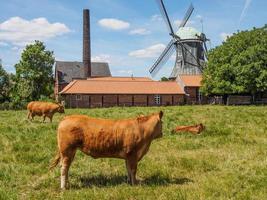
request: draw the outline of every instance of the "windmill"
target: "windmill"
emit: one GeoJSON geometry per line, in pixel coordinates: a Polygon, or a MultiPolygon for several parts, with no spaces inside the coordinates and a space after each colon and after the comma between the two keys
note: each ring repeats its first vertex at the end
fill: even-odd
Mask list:
{"type": "Polygon", "coordinates": [[[157,0],[162,15],[168,27],[170,36],[171,36],[171,40],[168,44],[165,49],[155,63],[149,70],[152,76],[155,76],[159,70],[160,70],[173,54],[176,50],[176,58],[174,67],[171,74],[169,78],[172,79],[176,79],[178,75],[193,75],[202,74],[204,64],[207,59],[207,53],[206,55],[207,50],[206,41],[208,41],[205,34],[198,31],[192,27],[185,27],[187,23],[193,12],[194,8],[192,4],[189,7],[183,19],[180,24],[177,32],[175,33],[171,23],[165,6],[163,0],[157,0]]]}

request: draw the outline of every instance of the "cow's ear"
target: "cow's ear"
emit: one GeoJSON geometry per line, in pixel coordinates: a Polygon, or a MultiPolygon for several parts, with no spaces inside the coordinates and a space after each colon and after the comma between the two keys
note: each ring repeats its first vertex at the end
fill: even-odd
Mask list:
{"type": "Polygon", "coordinates": [[[163,111],[160,111],[159,114],[160,119],[162,119],[163,115],[163,111]]]}

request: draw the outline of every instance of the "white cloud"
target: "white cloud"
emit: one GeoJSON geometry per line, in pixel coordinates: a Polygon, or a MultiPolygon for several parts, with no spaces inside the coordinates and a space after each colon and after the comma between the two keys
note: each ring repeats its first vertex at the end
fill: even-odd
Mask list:
{"type": "Polygon", "coordinates": [[[148,30],[144,28],[140,28],[138,29],[134,29],[129,32],[130,35],[147,35],[151,34],[151,31],[148,30]]]}
{"type": "Polygon", "coordinates": [[[233,35],[230,33],[224,33],[224,32],[220,34],[221,40],[226,41],[228,37],[231,37],[233,35]]]}
{"type": "Polygon", "coordinates": [[[163,19],[161,15],[154,14],[156,15],[151,16],[151,21],[162,21],[163,19]]]}
{"type": "Polygon", "coordinates": [[[129,55],[130,56],[138,58],[153,58],[159,55],[160,55],[165,48],[166,47],[165,45],[160,43],[160,44],[153,45],[147,48],[134,51],[130,52],[129,55]]]}
{"type": "Polygon", "coordinates": [[[111,61],[111,56],[107,54],[99,54],[101,55],[94,56],[92,57],[92,61],[95,62],[105,62],[110,63],[111,61]]]}
{"type": "Polygon", "coordinates": [[[241,22],[245,16],[250,5],[252,1],[253,0],[245,0],[244,8],[243,8],[240,18],[239,22],[241,22]]]}
{"type": "Polygon", "coordinates": [[[8,46],[8,43],[2,42],[0,42],[0,46],[4,47],[8,46]]]}
{"type": "Polygon", "coordinates": [[[65,24],[59,23],[52,23],[48,22],[46,18],[37,18],[30,20],[26,20],[22,18],[18,17],[13,17],[0,24],[0,41],[11,43],[14,45],[20,46],[24,46],[29,43],[31,43],[35,40],[38,40],[45,41],[54,37],[70,32],[70,30],[65,24]]]}
{"type": "Polygon", "coordinates": [[[104,18],[106,19],[102,19],[98,21],[98,24],[103,27],[106,28],[114,30],[119,30],[128,29],[130,27],[130,23],[128,23],[128,22],[117,19],[109,18],[104,18]]]}

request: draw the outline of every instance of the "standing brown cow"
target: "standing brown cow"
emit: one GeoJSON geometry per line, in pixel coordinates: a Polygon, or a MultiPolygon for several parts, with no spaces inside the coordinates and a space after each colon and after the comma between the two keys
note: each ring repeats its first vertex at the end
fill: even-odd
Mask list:
{"type": "Polygon", "coordinates": [[[148,151],[152,140],[158,138],[162,137],[162,120],[163,112],[161,112],[147,116],[138,117],[133,119],[116,120],[102,119],[97,119],[82,115],[74,115],[65,117],[59,124],[57,137],[58,145],[58,153],[50,167],[50,169],[54,168],[61,161],[61,188],[64,189],[68,186],[68,173],[70,165],[74,158],[77,149],[81,150],[82,152],[95,158],[101,158],[105,157],[125,159],[128,175],[128,179],[132,185],[137,183],[136,177],[137,165],[138,163],[148,151]]]}
{"type": "Polygon", "coordinates": [[[53,115],[57,112],[62,113],[64,113],[64,107],[60,104],[59,104],[48,102],[32,101],[27,105],[28,115],[28,119],[33,120],[35,115],[39,116],[43,116],[43,122],[44,122],[46,117],[47,117],[51,120],[49,121],[52,122],[53,115]]]}

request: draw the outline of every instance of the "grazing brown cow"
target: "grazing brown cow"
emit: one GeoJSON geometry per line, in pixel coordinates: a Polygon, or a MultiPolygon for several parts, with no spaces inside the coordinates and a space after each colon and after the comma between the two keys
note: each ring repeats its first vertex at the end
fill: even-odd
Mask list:
{"type": "Polygon", "coordinates": [[[102,119],[97,119],[82,115],[74,115],[65,117],[59,124],[57,137],[58,145],[58,153],[54,160],[50,165],[50,169],[54,168],[60,161],[61,165],[61,188],[64,189],[68,186],[68,173],[70,165],[74,158],[77,149],[81,150],[82,152],[95,158],[101,158],[105,157],[110,158],[116,158],[125,159],[128,175],[128,179],[132,185],[137,183],[136,177],[137,165],[138,163],[148,151],[152,140],[158,138],[162,137],[162,121],[163,111],[148,116],[144,116],[131,119],[116,120],[102,119]]]}
{"type": "Polygon", "coordinates": [[[200,124],[192,126],[177,126],[173,131],[173,133],[178,132],[190,132],[194,134],[200,134],[205,128],[201,122],[200,124]]]}
{"type": "Polygon", "coordinates": [[[52,122],[53,115],[57,112],[62,113],[64,113],[64,107],[60,104],[59,104],[48,102],[32,101],[27,105],[28,115],[28,119],[33,120],[35,115],[39,116],[43,116],[43,122],[44,122],[46,117],[47,117],[51,120],[49,121],[52,122]]]}

